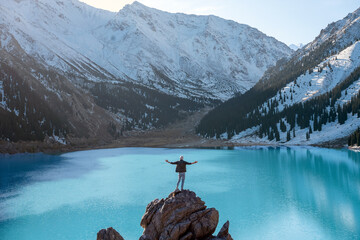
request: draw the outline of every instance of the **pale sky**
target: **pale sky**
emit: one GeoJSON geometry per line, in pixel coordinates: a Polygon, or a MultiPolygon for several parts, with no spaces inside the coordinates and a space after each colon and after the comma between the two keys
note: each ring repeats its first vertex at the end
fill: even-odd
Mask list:
{"type": "MultiPolygon", "coordinates": [[[[212,14],[223,18],[228,19],[254,27],[268,35],[273,37],[287,44],[297,44],[301,43],[305,44],[313,40],[319,34],[321,29],[325,28],[328,24],[343,18],[349,13],[354,11],[360,7],[360,2],[357,0],[137,0],[147,6],[170,12],[180,12],[190,14],[207,15],[212,14]]],[[[95,7],[117,12],[125,5],[133,2],[133,0],[80,0],[95,7]]]]}

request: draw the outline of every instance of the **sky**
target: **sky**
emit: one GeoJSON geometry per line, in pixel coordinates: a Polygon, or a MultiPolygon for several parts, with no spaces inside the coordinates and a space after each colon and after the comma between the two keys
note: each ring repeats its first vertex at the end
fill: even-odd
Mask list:
{"type": "MultiPolygon", "coordinates": [[[[146,6],[174,13],[178,12],[190,14],[205,15],[215,15],[223,18],[228,19],[254,27],[268,35],[273,37],[287,44],[305,44],[313,40],[320,32],[324,28],[330,23],[342,19],[349,13],[354,11],[360,7],[360,2],[357,0],[250,0],[152,0],[137,0],[146,6]]],[[[95,7],[117,12],[124,6],[133,2],[133,0],[80,0],[95,7]]]]}

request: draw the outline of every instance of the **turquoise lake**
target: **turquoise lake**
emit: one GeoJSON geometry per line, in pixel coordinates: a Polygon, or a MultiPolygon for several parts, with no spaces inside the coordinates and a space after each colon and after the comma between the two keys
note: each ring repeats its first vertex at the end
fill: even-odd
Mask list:
{"type": "Polygon", "coordinates": [[[112,226],[127,240],[138,239],[142,233],[140,221],[147,204],[156,198],[164,198],[175,189],[177,180],[175,166],[165,163],[165,159],[172,161],[178,160],[180,155],[184,155],[184,160],[191,162],[197,160],[198,164],[188,166],[186,175],[185,188],[193,191],[206,202],[207,207],[215,207],[220,212],[219,229],[226,220],[230,220],[230,232],[235,240],[270,239],[314,239],[318,240],[345,239],[360,239],[360,154],[352,151],[306,147],[282,148],[253,147],[228,150],[202,149],[174,149],[128,148],[82,151],[57,155],[35,154],[0,155],[0,240],[96,240],[96,234],[100,229],[112,226]]]}

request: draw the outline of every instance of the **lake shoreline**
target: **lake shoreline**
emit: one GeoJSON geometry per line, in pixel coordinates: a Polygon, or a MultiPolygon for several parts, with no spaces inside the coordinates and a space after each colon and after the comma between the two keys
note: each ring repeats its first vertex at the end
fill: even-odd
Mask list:
{"type": "Polygon", "coordinates": [[[335,149],[348,149],[354,151],[360,151],[360,147],[347,147],[340,143],[331,143],[311,144],[307,145],[301,144],[283,144],[251,143],[247,144],[230,142],[226,140],[205,139],[199,137],[200,139],[188,141],[180,141],[175,138],[173,142],[169,142],[167,138],[161,139],[157,141],[145,141],[150,139],[138,137],[140,138],[129,137],[129,139],[124,138],[110,142],[92,143],[87,143],[85,142],[77,144],[71,144],[65,145],[58,143],[47,143],[38,141],[20,142],[8,142],[0,141],[0,154],[36,153],[55,154],[59,154],[71,152],[99,149],[109,149],[133,147],[158,148],[163,148],[186,149],[192,148],[217,149],[231,149],[237,147],[302,147],[300,146],[309,147],[315,147],[335,149]]]}
{"type": "Polygon", "coordinates": [[[171,124],[163,128],[148,130],[135,130],[124,132],[122,136],[115,140],[111,139],[88,139],[82,138],[70,139],[69,143],[65,145],[55,141],[45,140],[47,141],[27,141],[11,142],[0,140],[0,153],[6,154],[27,153],[34,153],[59,154],[69,152],[97,149],[104,149],[130,147],[168,148],[177,148],[181,149],[192,148],[224,148],[243,147],[262,146],[266,147],[293,146],[310,146],[335,149],[346,148],[347,138],[343,138],[318,144],[292,144],[280,143],[276,144],[262,143],[237,143],[232,141],[221,139],[214,139],[204,138],[196,134],[194,126],[197,126],[202,117],[211,109],[207,108],[189,115],[184,119],[171,124]]]}

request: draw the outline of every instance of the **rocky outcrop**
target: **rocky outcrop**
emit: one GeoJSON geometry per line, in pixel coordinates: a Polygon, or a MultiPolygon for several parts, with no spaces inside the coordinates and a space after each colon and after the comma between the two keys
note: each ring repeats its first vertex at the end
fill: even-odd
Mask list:
{"type": "Polygon", "coordinates": [[[218,234],[216,239],[232,240],[232,238],[230,234],[229,233],[229,221],[227,221],[222,227],[218,234]]]}
{"type": "Polygon", "coordinates": [[[124,240],[124,239],[116,230],[111,227],[107,229],[104,229],[100,230],[97,234],[97,240],[124,240]]]}
{"type": "MultiPolygon", "coordinates": [[[[212,236],[218,224],[219,214],[215,208],[207,208],[204,201],[201,200],[194,192],[187,190],[173,192],[166,199],[156,199],[149,203],[143,216],[140,224],[144,229],[143,233],[139,240],[206,240],[233,240],[229,232],[229,220],[224,224],[217,236],[212,236]]],[[[106,230],[104,229],[98,233],[98,240],[116,239],[118,238],[99,238],[100,232],[106,230]]],[[[111,231],[116,231],[111,228],[111,231]]]]}

